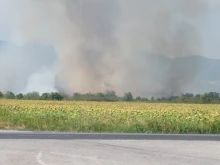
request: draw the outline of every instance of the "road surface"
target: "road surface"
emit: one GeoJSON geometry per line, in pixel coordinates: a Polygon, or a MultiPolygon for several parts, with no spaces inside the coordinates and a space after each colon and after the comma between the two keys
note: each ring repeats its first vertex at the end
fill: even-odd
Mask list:
{"type": "Polygon", "coordinates": [[[134,165],[161,165],[159,164],[168,165],[183,165],[187,164],[198,165],[205,165],[210,164],[215,165],[220,165],[220,142],[219,140],[220,136],[208,135],[204,135],[200,136],[196,135],[146,135],[136,134],[132,135],[128,134],[69,134],[42,132],[34,133],[36,132],[0,131],[0,165],[134,165]],[[153,138],[157,138],[154,141],[153,138]]]}

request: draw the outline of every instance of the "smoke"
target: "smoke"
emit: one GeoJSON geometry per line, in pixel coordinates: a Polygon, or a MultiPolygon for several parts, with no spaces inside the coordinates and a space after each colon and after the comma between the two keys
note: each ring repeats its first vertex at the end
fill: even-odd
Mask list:
{"type": "Polygon", "coordinates": [[[158,0],[139,0],[138,3],[135,1],[121,1],[121,2],[124,11],[123,20],[121,24],[121,30],[119,31],[121,47],[125,54],[127,54],[129,61],[127,66],[129,66],[126,72],[125,84],[131,87],[132,92],[142,95],[155,95],[159,96],[178,95],[192,82],[197,73],[198,61],[194,61],[187,64],[179,58],[193,55],[202,55],[202,42],[198,28],[206,12],[208,3],[206,1],[196,0],[189,1],[181,0],[170,0],[166,1],[158,0]],[[179,60],[173,60],[173,58],[178,58],[179,60]],[[185,64],[188,66],[181,66],[185,64]]]}
{"type": "Polygon", "coordinates": [[[77,91],[85,93],[86,92],[96,92],[103,91],[105,87],[105,82],[110,83],[109,80],[114,74],[116,70],[114,66],[119,55],[118,49],[118,44],[114,34],[116,28],[117,22],[118,8],[117,1],[113,0],[112,1],[96,0],[92,1],[63,1],[63,6],[66,6],[66,12],[67,16],[72,24],[73,24],[71,29],[75,29],[70,32],[70,41],[65,39],[61,43],[69,46],[64,48],[66,49],[61,48],[60,52],[61,56],[59,56],[60,60],[60,66],[58,74],[58,86],[63,86],[67,87],[67,90],[72,92],[77,91]]]}
{"type": "Polygon", "coordinates": [[[193,0],[189,1],[181,0],[140,0],[136,1],[132,0],[52,0],[0,0],[0,27],[4,27],[0,30],[0,39],[6,42],[0,49],[0,71],[1,73],[0,90],[26,91],[35,90],[43,92],[53,90],[61,90],[67,93],[80,92],[102,92],[106,90],[114,90],[119,94],[130,91],[136,95],[148,96],[153,95],[162,95],[179,94],[187,85],[191,83],[197,72],[197,61],[192,62],[187,67],[182,67],[181,57],[192,55],[198,55],[202,54],[202,41],[198,27],[207,9],[208,2],[205,0],[193,0]],[[177,57],[181,60],[171,60],[177,57]]]}
{"type": "MultiPolygon", "coordinates": [[[[19,46],[12,43],[7,43],[2,46],[0,50],[0,76],[1,74],[0,83],[0,90],[5,92],[5,91],[9,90],[17,93],[22,92],[27,92],[29,87],[28,87],[34,82],[29,80],[33,76],[38,73],[39,73],[42,67],[46,67],[53,69],[53,61],[55,56],[53,56],[54,52],[54,50],[48,46],[36,44],[27,44],[24,46],[19,46]],[[30,82],[31,84],[28,83],[30,82]]],[[[46,88],[43,86],[48,86],[48,84],[51,80],[49,82],[41,83],[39,83],[35,82],[35,87],[34,91],[41,91],[42,88],[46,88]]],[[[41,79],[46,79],[48,78],[44,76],[44,72],[41,77],[41,79]]],[[[52,88],[53,88],[53,84],[49,84],[52,88]]],[[[51,72],[52,74],[52,69],[51,72]]]]}

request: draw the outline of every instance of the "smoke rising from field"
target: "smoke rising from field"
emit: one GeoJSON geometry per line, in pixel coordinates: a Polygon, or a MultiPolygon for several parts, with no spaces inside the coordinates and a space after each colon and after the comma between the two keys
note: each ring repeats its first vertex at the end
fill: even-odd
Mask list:
{"type": "Polygon", "coordinates": [[[190,83],[197,72],[197,65],[196,61],[183,68],[179,66],[179,61],[171,60],[168,58],[181,57],[192,55],[198,55],[202,54],[202,42],[199,32],[197,28],[207,9],[207,0],[192,0],[188,1],[184,0],[110,0],[21,0],[0,0],[0,6],[2,6],[0,12],[0,27],[4,27],[0,30],[0,39],[6,42],[0,48],[0,72],[1,76],[0,87],[0,91],[12,90],[16,92],[35,90],[42,91],[60,90],[68,93],[79,92],[102,92],[106,90],[114,90],[119,94],[129,91],[137,95],[147,96],[154,95],[162,95],[179,94],[190,83]]]}

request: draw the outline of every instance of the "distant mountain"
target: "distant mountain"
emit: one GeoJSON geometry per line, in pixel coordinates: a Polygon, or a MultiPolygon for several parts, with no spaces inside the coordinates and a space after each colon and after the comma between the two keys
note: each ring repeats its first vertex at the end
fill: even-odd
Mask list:
{"type": "Polygon", "coordinates": [[[220,92],[220,59],[211,59],[201,56],[190,56],[184,57],[170,58],[162,56],[152,56],[150,62],[151,60],[151,65],[157,66],[161,71],[159,73],[159,77],[161,73],[161,75],[170,77],[174,77],[173,78],[175,82],[175,78],[179,79],[184,82],[181,84],[185,86],[185,90],[181,92],[186,92],[201,93],[213,91],[216,92],[220,92]]]}

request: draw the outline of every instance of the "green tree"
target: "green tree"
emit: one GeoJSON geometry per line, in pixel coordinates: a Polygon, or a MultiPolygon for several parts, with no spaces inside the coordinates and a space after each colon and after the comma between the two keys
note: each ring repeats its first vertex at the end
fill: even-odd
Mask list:
{"type": "Polygon", "coordinates": [[[131,92],[127,92],[129,93],[125,93],[124,96],[124,101],[132,101],[133,100],[133,96],[131,92]]]}
{"type": "Polygon", "coordinates": [[[105,95],[106,94],[101,93],[97,93],[96,96],[96,100],[99,101],[105,101],[106,100],[105,95]]]}
{"type": "Polygon", "coordinates": [[[41,100],[50,100],[51,98],[50,99],[50,94],[48,93],[44,93],[40,96],[41,100]]]}
{"type": "Polygon", "coordinates": [[[5,98],[8,99],[15,99],[15,94],[13,92],[9,91],[7,91],[5,95],[5,98]]]}
{"type": "Polygon", "coordinates": [[[77,93],[73,93],[73,99],[76,100],[80,100],[82,95],[81,94],[76,92],[77,93]]]}
{"type": "Polygon", "coordinates": [[[105,96],[108,97],[117,97],[116,94],[116,92],[114,91],[106,91],[105,96]]]}
{"type": "Polygon", "coordinates": [[[204,103],[211,103],[211,98],[209,93],[206,93],[202,95],[201,94],[200,98],[203,104],[204,103]]]}
{"type": "Polygon", "coordinates": [[[155,99],[154,97],[151,97],[151,100],[152,102],[156,100],[155,99]]]}
{"type": "Polygon", "coordinates": [[[118,101],[119,100],[118,96],[117,96],[115,91],[106,91],[105,94],[105,100],[108,101],[118,101]]]}
{"type": "Polygon", "coordinates": [[[142,96],[141,101],[149,101],[148,98],[143,97],[142,96]]]}
{"type": "Polygon", "coordinates": [[[0,90],[0,99],[4,97],[4,95],[0,90]]]}
{"type": "Polygon", "coordinates": [[[57,92],[52,92],[50,95],[51,99],[54,100],[62,100],[63,98],[63,96],[57,92]]]}
{"type": "Polygon", "coordinates": [[[23,97],[24,97],[22,93],[18,93],[20,94],[16,95],[16,99],[20,99],[19,100],[23,99],[23,97]]]}
{"type": "Polygon", "coordinates": [[[142,98],[139,96],[137,97],[136,98],[137,101],[141,101],[142,98]]]}
{"type": "Polygon", "coordinates": [[[40,100],[40,96],[39,92],[37,92],[33,91],[35,92],[30,92],[24,95],[24,99],[31,100],[40,100]]]}

